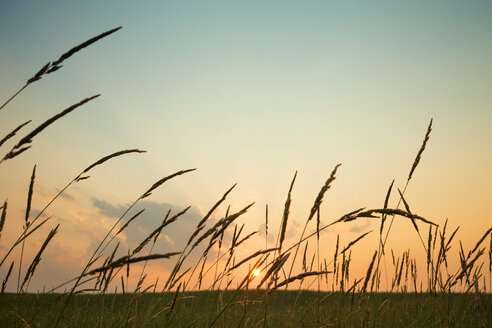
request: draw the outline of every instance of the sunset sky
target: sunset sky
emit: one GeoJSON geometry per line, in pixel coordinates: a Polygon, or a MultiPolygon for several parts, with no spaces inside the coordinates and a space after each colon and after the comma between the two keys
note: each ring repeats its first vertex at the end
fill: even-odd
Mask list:
{"type": "MultiPolygon", "coordinates": [[[[227,200],[234,212],[253,202],[257,203],[239,220],[248,232],[264,229],[266,203],[270,209],[270,232],[276,236],[289,185],[296,170],[298,174],[294,188],[287,244],[296,242],[318,192],[336,164],[341,163],[336,179],[322,202],[321,219],[326,224],[357,207],[380,208],[392,179],[402,190],[431,118],[434,122],[430,140],[405,196],[413,211],[441,225],[448,219],[450,230],[460,226],[457,237],[470,249],[492,223],[492,213],[488,208],[492,194],[492,1],[481,1],[147,1],[90,1],[1,1],[0,6],[0,103],[4,102],[46,63],[57,59],[63,52],[95,35],[121,25],[123,29],[70,57],[60,70],[31,85],[0,112],[0,139],[25,120],[33,119],[15,138],[0,148],[1,157],[23,136],[48,118],[88,96],[103,94],[52,125],[33,140],[33,147],[19,157],[0,164],[0,203],[8,198],[8,215],[0,241],[1,256],[21,232],[31,169],[37,163],[33,211],[41,209],[55,193],[92,162],[120,149],[141,148],[148,153],[126,155],[95,169],[88,180],[77,183],[46,213],[53,216],[52,222],[29,242],[28,260],[40,246],[50,228],[60,223],[59,232],[46,252],[31,286],[33,290],[58,283],[79,273],[82,263],[117,217],[156,180],[181,169],[198,168],[168,183],[137,207],[147,209],[144,216],[122,237],[124,254],[159,224],[170,206],[177,212],[191,204],[190,213],[166,232],[156,246],[161,253],[181,248],[198,221],[232,184],[239,183],[227,200]]],[[[331,258],[337,233],[345,244],[365,231],[375,230],[354,249],[356,269],[363,273],[377,244],[379,221],[367,219],[332,228],[322,235],[322,255],[331,258]]],[[[398,251],[410,249],[414,257],[424,258],[425,253],[409,220],[398,219],[388,241],[398,251]]],[[[243,248],[238,259],[265,245],[264,232],[243,248]]],[[[154,275],[170,268],[163,262],[149,268],[154,275]]],[[[395,207],[398,200],[396,188],[389,206],[395,207]]],[[[225,213],[225,206],[218,209],[215,220],[225,213]]],[[[9,266],[0,267],[2,280],[9,266]]]]}

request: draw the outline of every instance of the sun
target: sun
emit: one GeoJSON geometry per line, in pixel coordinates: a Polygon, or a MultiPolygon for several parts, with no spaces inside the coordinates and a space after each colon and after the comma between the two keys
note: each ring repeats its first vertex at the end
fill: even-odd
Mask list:
{"type": "Polygon", "coordinates": [[[257,269],[253,269],[252,274],[253,277],[256,277],[260,275],[261,271],[260,269],[256,268],[257,269]]]}

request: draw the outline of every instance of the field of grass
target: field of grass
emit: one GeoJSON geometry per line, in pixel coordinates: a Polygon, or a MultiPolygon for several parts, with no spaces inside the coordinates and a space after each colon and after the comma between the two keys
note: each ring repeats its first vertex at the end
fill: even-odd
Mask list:
{"type": "MultiPolygon", "coordinates": [[[[201,292],[186,292],[179,295],[172,306],[175,293],[146,293],[138,296],[117,294],[99,295],[75,295],[66,311],[65,317],[60,325],[64,327],[207,327],[212,325],[216,327],[487,327],[492,319],[492,295],[405,293],[374,293],[366,294],[318,293],[314,291],[279,291],[268,296],[267,303],[263,303],[264,291],[249,291],[246,298],[245,292],[235,292],[206,291],[201,292]],[[319,323],[317,313],[318,296],[320,298],[319,323]]],[[[0,300],[2,311],[0,318],[0,327],[26,327],[19,318],[24,318],[33,327],[49,327],[54,318],[51,309],[61,306],[62,295],[5,294],[0,300]]]]}
{"type": "MultiPolygon", "coordinates": [[[[127,149],[107,155],[87,166],[63,187],[56,196],[33,216],[30,210],[36,176],[35,164],[31,175],[22,232],[13,244],[3,249],[0,255],[0,265],[5,273],[0,296],[0,327],[328,327],[492,327],[492,298],[486,282],[492,280],[492,227],[483,233],[471,249],[465,250],[455,236],[459,228],[450,232],[446,222],[442,227],[411,210],[405,198],[405,192],[420,162],[432,130],[431,119],[402,191],[390,184],[383,207],[353,210],[322,227],[320,216],[321,203],[336,177],[338,164],[325,180],[308,214],[298,241],[292,244],[286,242],[292,190],[295,186],[296,172],[288,190],[275,245],[268,248],[263,239],[257,241],[258,249],[243,258],[236,257],[237,250],[244,246],[244,242],[258,237],[257,231],[247,235],[236,222],[253,204],[245,205],[241,211],[229,212],[217,219],[213,218],[214,211],[225,202],[234,185],[206,213],[190,234],[185,247],[179,252],[155,253],[154,246],[161,232],[183,216],[190,207],[175,213],[168,212],[164,220],[133,250],[125,250],[125,255],[118,257],[118,237],[142,212],[135,213],[134,206],[169,181],[195,169],[182,170],[165,176],[147,188],[121,215],[93,251],[81,273],[54,289],[36,294],[29,294],[29,285],[43,254],[50,250],[50,242],[57,236],[58,226],[53,225],[29,266],[23,258],[26,239],[52,225],[51,217],[42,217],[46,210],[70,187],[87,179],[94,168],[117,157],[144,152],[138,149],[127,149]],[[335,249],[328,253],[319,251],[320,232],[334,225],[352,222],[361,218],[379,220],[379,240],[363,276],[349,279],[354,246],[370,232],[365,232],[344,246],[337,240],[335,249]],[[416,259],[408,251],[396,255],[386,242],[394,221],[402,219],[411,223],[422,244],[414,246],[426,252],[426,267],[418,271],[416,259]],[[146,281],[145,264],[158,259],[172,259],[175,266],[162,278],[160,287],[146,281]],[[130,267],[136,263],[144,265],[135,289],[130,288],[128,282],[130,267]],[[453,271],[448,264],[451,247],[459,252],[458,270],[453,271]],[[388,199],[397,189],[400,199],[394,208],[390,206],[388,199]],[[383,265],[386,261],[394,266],[383,277],[383,265]],[[307,290],[285,290],[285,286],[296,287],[298,282],[307,290]],[[217,250],[217,259],[207,259],[210,249],[217,250]],[[307,252],[307,242],[317,246],[314,254],[307,252]],[[307,233],[307,226],[315,227],[314,233],[307,233]],[[232,240],[223,239],[226,232],[232,236],[232,240]],[[384,277],[387,282],[387,289],[381,287],[384,277]],[[191,253],[199,259],[191,263],[191,253]],[[8,285],[16,293],[6,293],[8,285]],[[21,255],[14,258],[14,251],[21,255]],[[427,273],[423,277],[416,272],[427,273]]],[[[53,123],[99,96],[95,95],[78,102],[45,121],[21,138],[2,158],[0,162],[15,160],[32,146],[36,136],[53,123]]],[[[0,107],[0,111],[27,87],[61,68],[61,63],[91,44],[116,32],[117,28],[101,34],[71,49],[56,60],[45,65],[16,93],[0,107]]],[[[0,148],[5,145],[31,122],[27,120],[0,140],[0,148]]],[[[0,206],[0,234],[8,216],[8,200],[0,206]]],[[[265,221],[266,230],[269,224],[267,207],[265,221]]]]}

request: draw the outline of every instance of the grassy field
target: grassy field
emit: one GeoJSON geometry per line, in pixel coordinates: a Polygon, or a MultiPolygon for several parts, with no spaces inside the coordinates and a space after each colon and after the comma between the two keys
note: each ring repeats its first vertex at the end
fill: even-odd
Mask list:
{"type": "MultiPolygon", "coordinates": [[[[182,170],[160,178],[131,203],[95,247],[82,270],[53,290],[42,294],[30,294],[29,284],[45,252],[50,250],[51,241],[57,237],[58,226],[42,215],[73,184],[82,184],[96,167],[123,155],[144,152],[138,149],[122,150],[103,157],[89,165],[59,190],[58,194],[35,214],[30,211],[36,177],[35,164],[30,178],[24,221],[14,221],[22,227],[22,231],[12,244],[1,247],[0,266],[5,273],[0,294],[0,327],[333,327],[492,327],[492,297],[489,290],[492,277],[492,228],[485,231],[472,248],[466,250],[456,237],[459,227],[451,232],[447,222],[441,226],[411,211],[404,194],[420,161],[432,131],[431,119],[402,191],[390,184],[383,206],[371,209],[362,208],[351,211],[323,226],[320,211],[321,203],[336,177],[338,164],[325,180],[309,212],[298,241],[287,243],[286,236],[296,172],[288,190],[275,245],[268,245],[268,206],[265,217],[265,240],[255,231],[247,235],[237,221],[253,204],[246,205],[240,210],[215,217],[216,208],[224,205],[235,184],[204,214],[190,235],[184,248],[173,252],[157,253],[154,247],[162,231],[182,217],[190,207],[175,213],[168,212],[164,220],[133,249],[125,249],[118,235],[126,229],[135,229],[133,222],[143,211],[135,213],[135,206],[168,181],[195,169],[182,170]],[[320,232],[332,226],[369,218],[378,222],[378,242],[362,276],[349,278],[353,251],[357,252],[356,244],[371,232],[364,232],[348,243],[342,244],[337,236],[335,249],[320,251],[320,232]],[[409,250],[397,255],[386,242],[394,220],[405,220],[413,226],[411,233],[418,234],[421,242],[413,247],[425,252],[425,268],[417,269],[417,260],[409,250]],[[149,285],[144,271],[148,262],[160,259],[172,259],[172,268],[161,277],[162,293],[153,293],[158,285],[149,285]],[[46,235],[44,242],[30,261],[23,259],[26,238],[42,232],[46,235]],[[138,282],[129,284],[130,265],[144,264],[138,282]],[[242,249],[247,242],[255,241],[256,248],[247,256],[236,257],[238,249],[242,249]],[[451,247],[458,252],[456,271],[449,266],[451,247]],[[387,200],[398,190],[398,204],[392,208],[387,200]],[[293,288],[298,283],[311,290],[284,290],[285,285],[293,288]],[[382,274],[386,258],[390,268],[390,274],[382,274]],[[215,259],[208,258],[210,249],[217,251],[215,259]],[[315,250],[307,253],[308,241],[315,250]],[[380,287],[383,279],[387,280],[387,288],[380,287]],[[122,293],[108,293],[117,288],[122,293]],[[323,289],[336,291],[324,294],[323,289]],[[377,293],[385,290],[395,293],[377,293]]],[[[12,161],[30,148],[35,137],[54,122],[99,96],[95,95],[78,102],[45,121],[21,138],[0,161],[12,161]]],[[[0,111],[28,86],[62,67],[61,63],[84,48],[120,29],[115,27],[71,49],[55,61],[49,62],[27,81],[24,86],[1,106],[0,111]]],[[[10,210],[6,199],[0,206],[0,236],[10,210]]],[[[0,140],[0,147],[22,130],[31,121],[25,121],[0,140]]]]}
{"type": "MultiPolygon", "coordinates": [[[[234,291],[222,292],[187,292],[179,294],[171,311],[175,293],[149,293],[138,295],[109,294],[105,295],[77,295],[73,297],[61,323],[61,327],[210,327],[400,327],[489,327],[492,320],[492,295],[455,294],[385,293],[360,294],[320,293],[309,291],[282,291],[269,295],[264,303],[264,291],[249,291],[247,297],[248,301],[245,307],[246,296],[244,291],[240,293],[234,291]],[[318,297],[320,298],[319,317],[318,321],[318,297]]],[[[27,327],[23,320],[32,327],[49,327],[54,317],[52,309],[61,306],[63,295],[5,294],[0,300],[0,327],[27,327]]]]}

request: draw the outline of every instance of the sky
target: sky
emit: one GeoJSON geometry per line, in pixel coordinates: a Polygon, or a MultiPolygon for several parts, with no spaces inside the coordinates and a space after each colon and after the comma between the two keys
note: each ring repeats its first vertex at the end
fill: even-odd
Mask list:
{"type": "MultiPolygon", "coordinates": [[[[470,249],[491,225],[492,216],[486,206],[492,196],[492,93],[492,3],[488,1],[185,1],[109,2],[95,1],[1,1],[0,6],[0,103],[6,100],[48,61],[53,61],[66,50],[102,32],[121,25],[123,29],[70,57],[62,69],[29,86],[0,112],[0,135],[4,136],[22,122],[32,119],[19,136],[81,99],[101,93],[99,97],[58,121],[36,137],[30,150],[15,159],[0,164],[0,201],[9,200],[8,215],[0,241],[2,255],[21,232],[31,170],[37,164],[33,210],[39,210],[67,183],[93,161],[121,149],[139,148],[148,152],[120,157],[94,170],[88,180],[75,184],[46,213],[54,216],[51,225],[31,239],[26,257],[32,256],[51,227],[60,222],[58,234],[44,256],[31,288],[35,290],[71,278],[121,212],[159,178],[189,167],[197,170],[172,180],[139,205],[146,213],[120,241],[130,249],[159,224],[169,208],[178,211],[192,205],[187,215],[159,239],[159,251],[179,249],[197,222],[231,185],[238,183],[225,204],[218,209],[212,220],[220,219],[229,203],[234,212],[255,201],[255,205],[237,222],[244,223],[246,231],[264,230],[265,206],[269,206],[270,234],[277,232],[291,179],[297,170],[287,240],[291,244],[297,240],[318,192],[337,163],[342,164],[321,208],[321,220],[326,224],[357,207],[380,208],[392,179],[402,190],[431,118],[434,122],[430,140],[405,194],[411,210],[441,225],[448,219],[450,230],[460,226],[457,237],[470,249]]],[[[377,244],[378,221],[368,219],[327,230],[322,237],[322,256],[332,257],[337,233],[345,244],[365,231],[374,231],[355,248],[360,265],[354,269],[363,273],[377,244]]],[[[411,249],[414,257],[425,258],[419,239],[408,220],[397,220],[388,240],[397,251],[411,249]]],[[[242,257],[264,245],[264,231],[242,249],[242,257]]],[[[170,269],[166,261],[149,268],[155,276],[170,269]]],[[[16,138],[0,148],[2,157],[16,138]]],[[[395,207],[399,199],[395,191],[389,205],[395,207]]],[[[3,278],[7,269],[4,264],[0,269],[3,278]]]]}

